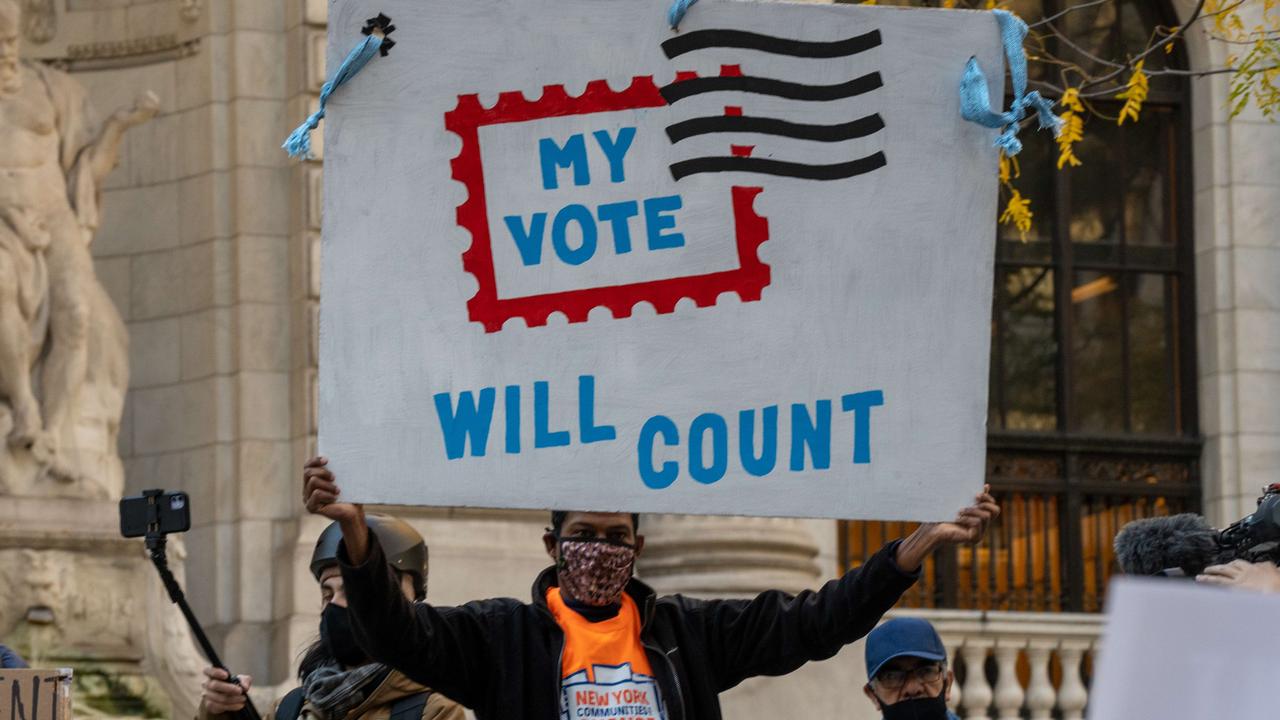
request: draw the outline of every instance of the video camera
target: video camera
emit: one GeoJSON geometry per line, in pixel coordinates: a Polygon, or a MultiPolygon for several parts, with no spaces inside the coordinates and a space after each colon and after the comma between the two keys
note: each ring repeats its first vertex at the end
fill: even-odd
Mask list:
{"type": "MultiPolygon", "coordinates": [[[[119,506],[121,534],[126,538],[144,537],[147,549],[172,602],[178,605],[202,650],[213,666],[227,671],[230,682],[239,684],[238,679],[222,663],[190,607],[180,586],[168,566],[166,551],[166,536],[171,533],[181,533],[190,529],[190,505],[187,493],[150,489],[142,491],[142,495],[120,499],[119,506]]],[[[246,706],[235,715],[242,720],[260,720],[259,713],[246,693],[246,706]]]]}
{"type": "Polygon", "coordinates": [[[1227,563],[1240,558],[1249,562],[1268,561],[1280,565],[1280,482],[1265,487],[1254,512],[1220,531],[1213,529],[1201,515],[1185,514],[1136,520],[1124,526],[1115,538],[1114,545],[1117,559],[1124,573],[1132,575],[1195,577],[1208,566],[1227,563]]]}
{"type": "Polygon", "coordinates": [[[1280,565],[1280,483],[1274,483],[1263,489],[1263,495],[1257,500],[1257,508],[1254,512],[1230,525],[1219,533],[1217,541],[1220,548],[1233,554],[1232,559],[1242,559],[1250,562],[1267,561],[1280,565]]]}

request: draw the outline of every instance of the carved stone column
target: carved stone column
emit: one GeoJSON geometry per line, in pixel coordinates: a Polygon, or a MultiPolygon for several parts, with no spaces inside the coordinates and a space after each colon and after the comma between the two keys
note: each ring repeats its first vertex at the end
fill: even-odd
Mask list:
{"type": "Polygon", "coordinates": [[[1087,640],[1069,639],[1062,642],[1059,652],[1063,676],[1058,695],[1058,706],[1064,720],[1081,720],[1088,700],[1088,691],[1081,678],[1081,664],[1087,651],[1089,651],[1091,643],[1087,640]]]}
{"type": "Polygon", "coordinates": [[[834,572],[834,568],[821,569],[816,561],[819,555],[821,538],[815,538],[813,526],[830,528],[830,523],[788,519],[696,516],[652,515],[641,518],[641,532],[647,539],[638,567],[638,575],[663,594],[676,593],[707,597],[733,597],[750,596],[767,589],[781,589],[793,592],[816,586],[834,572]]]}
{"type": "Polygon", "coordinates": [[[967,670],[963,693],[964,720],[989,720],[988,709],[993,699],[993,690],[989,684],[983,671],[988,653],[995,644],[993,639],[981,637],[968,638],[960,653],[965,662],[967,670]]]}
{"type": "Polygon", "coordinates": [[[1026,694],[1026,703],[1029,710],[1031,720],[1049,720],[1056,698],[1056,692],[1051,680],[1049,670],[1051,655],[1060,642],[1055,638],[1032,638],[1029,643],[1027,653],[1030,670],[1030,676],[1026,694]]]}
{"type": "MultiPolygon", "coordinates": [[[[959,650],[963,643],[963,636],[952,635],[941,633],[944,646],[948,653],[947,668],[953,672],[959,655],[959,650]]],[[[959,682],[953,682],[950,695],[947,701],[948,710],[957,714],[963,698],[963,690],[959,682]]]]}
{"type": "Polygon", "coordinates": [[[994,691],[994,703],[1000,720],[1018,720],[1020,713],[1025,696],[1025,692],[1018,679],[1017,667],[1019,655],[1026,645],[1025,638],[1002,638],[997,640],[994,652],[998,667],[997,681],[994,691]]]}

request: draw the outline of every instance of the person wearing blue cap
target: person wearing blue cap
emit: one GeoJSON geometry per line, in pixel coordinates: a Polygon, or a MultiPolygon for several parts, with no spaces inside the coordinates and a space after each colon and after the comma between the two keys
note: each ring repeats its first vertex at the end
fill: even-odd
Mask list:
{"type": "Polygon", "coordinates": [[[917,618],[895,618],[880,625],[867,636],[865,651],[868,682],[863,691],[876,705],[886,720],[959,720],[946,706],[955,676],[947,667],[947,652],[940,637],[928,621],[917,618]]]}

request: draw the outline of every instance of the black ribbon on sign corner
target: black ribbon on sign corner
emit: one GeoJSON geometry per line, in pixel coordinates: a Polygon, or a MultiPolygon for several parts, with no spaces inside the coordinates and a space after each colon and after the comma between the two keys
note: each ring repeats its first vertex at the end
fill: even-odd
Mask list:
{"type": "Polygon", "coordinates": [[[362,34],[367,36],[372,34],[374,30],[379,30],[383,37],[379,50],[381,56],[386,57],[397,42],[389,37],[391,33],[395,31],[396,27],[392,22],[391,18],[380,11],[376,17],[368,18],[361,30],[362,34]]]}

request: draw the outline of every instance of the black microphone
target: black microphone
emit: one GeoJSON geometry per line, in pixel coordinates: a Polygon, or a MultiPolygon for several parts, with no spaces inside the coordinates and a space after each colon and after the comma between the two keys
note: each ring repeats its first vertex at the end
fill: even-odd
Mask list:
{"type": "Polygon", "coordinates": [[[1230,553],[1219,546],[1217,531],[1201,516],[1189,513],[1177,515],[1136,520],[1125,525],[1115,537],[1114,546],[1117,559],[1124,573],[1132,575],[1182,575],[1193,577],[1209,566],[1230,560],[1230,553]]]}

